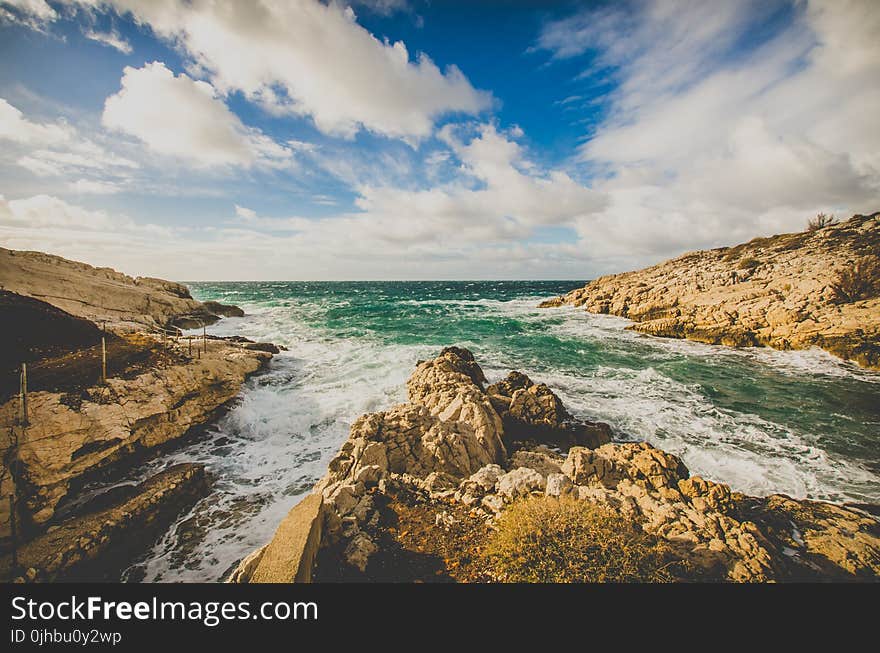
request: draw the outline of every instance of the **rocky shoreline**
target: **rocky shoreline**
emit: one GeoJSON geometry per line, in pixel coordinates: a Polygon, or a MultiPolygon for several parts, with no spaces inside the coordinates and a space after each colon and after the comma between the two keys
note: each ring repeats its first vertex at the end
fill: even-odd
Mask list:
{"type": "Polygon", "coordinates": [[[757,582],[778,581],[876,581],[880,575],[880,523],[870,513],[856,508],[777,495],[761,498],[741,495],[726,485],[691,475],[681,460],[644,442],[612,442],[610,428],[582,422],[570,416],[552,390],[515,371],[500,383],[487,386],[481,369],[468,350],[447,347],[436,359],[419,363],[407,384],[410,402],[359,418],[325,476],[305,499],[293,508],[271,542],[244,559],[229,579],[234,582],[414,580],[505,581],[481,553],[498,525],[516,505],[548,497],[553,501],[574,500],[606,509],[663,547],[684,572],[672,580],[757,582]]]}
{"type": "Polygon", "coordinates": [[[210,481],[202,465],[189,465],[163,471],[138,486],[119,486],[92,497],[84,491],[92,485],[107,485],[149,457],[187,440],[216,418],[234,401],[246,379],[263,369],[279,349],[270,343],[255,343],[243,338],[200,338],[194,341],[179,338],[181,328],[213,323],[222,316],[243,316],[239,307],[195,301],[183,285],[156,279],[141,279],[44,254],[0,250],[0,309],[8,319],[10,337],[2,343],[3,382],[0,386],[0,425],[4,433],[0,495],[17,497],[14,524],[18,569],[12,566],[12,518],[9,501],[0,501],[0,568],[4,577],[19,580],[113,579],[113,570],[120,571],[160,533],[156,528],[205,495],[210,481]],[[21,363],[28,363],[27,422],[22,425],[18,370],[21,363]],[[101,338],[107,346],[107,379],[101,379],[101,338]]]}
{"type": "Polygon", "coordinates": [[[880,369],[880,212],[868,216],[856,215],[847,221],[804,232],[758,238],[737,246],[689,253],[643,270],[599,277],[581,288],[539,304],[545,308],[567,305],[584,308],[589,312],[615,315],[633,320],[632,330],[651,335],[733,346],[766,346],[783,350],[819,347],[839,357],[872,369],[880,369]]]}

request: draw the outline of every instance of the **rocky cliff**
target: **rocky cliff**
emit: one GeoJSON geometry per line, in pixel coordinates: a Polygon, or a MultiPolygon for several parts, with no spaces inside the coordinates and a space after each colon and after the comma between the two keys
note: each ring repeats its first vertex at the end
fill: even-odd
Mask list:
{"type": "Polygon", "coordinates": [[[500,580],[489,571],[472,571],[493,528],[510,507],[534,497],[565,497],[602,506],[631,521],[636,529],[665,544],[690,571],[684,580],[770,581],[775,580],[876,580],[880,574],[880,522],[860,510],[820,502],[799,501],[780,495],[756,499],[733,492],[726,485],[691,475],[681,460],[644,442],[610,442],[610,429],[573,418],[550,389],[515,372],[499,383],[487,387],[482,371],[468,350],[448,347],[435,360],[420,362],[407,384],[410,402],[359,418],[313,494],[294,508],[272,542],[245,559],[233,575],[234,582],[303,580],[315,573],[320,580],[500,580]]]}
{"type": "Polygon", "coordinates": [[[737,246],[690,253],[643,270],[601,277],[563,296],[543,302],[542,307],[569,305],[583,307],[590,312],[611,314],[634,320],[633,330],[656,336],[684,338],[708,343],[736,346],[768,346],[780,349],[801,349],[816,346],[875,370],[880,368],[880,212],[869,216],[858,215],[845,222],[810,231],[759,238],[737,246]]]}
{"type": "MultiPolygon", "coordinates": [[[[9,438],[3,440],[15,450],[14,459],[9,461],[11,472],[0,479],[0,491],[5,497],[17,490],[23,500],[19,502],[18,518],[22,532],[37,531],[52,518],[59,502],[101,473],[121,464],[128,464],[152,450],[184,435],[194,427],[209,421],[216,411],[237,395],[245,379],[260,368],[272,357],[271,353],[244,348],[242,344],[212,339],[204,353],[190,356],[181,344],[175,354],[132,376],[110,376],[105,384],[94,385],[77,392],[31,392],[28,397],[28,427],[16,426],[20,404],[16,397],[0,405],[0,427],[8,430],[9,438]]],[[[6,527],[0,536],[8,535],[8,502],[0,504],[0,524],[6,527]]]]}
{"type": "Polygon", "coordinates": [[[185,286],[165,280],[138,278],[44,254],[0,249],[0,322],[6,326],[0,348],[0,496],[0,550],[17,549],[34,573],[6,564],[7,571],[26,580],[57,580],[90,570],[84,578],[101,578],[120,561],[110,561],[113,550],[134,551],[149,527],[195,497],[206,486],[204,469],[190,466],[151,480],[122,497],[112,490],[89,499],[83,489],[118,477],[144,458],[192,433],[218,415],[238,394],[245,380],[266,365],[279,348],[241,338],[200,338],[196,341],[155,334],[156,327],[186,326],[244,314],[236,307],[194,301],[185,286]],[[19,391],[20,364],[27,363],[27,402],[23,404],[19,391]],[[9,495],[16,498],[14,513],[10,511],[9,495]],[[106,380],[101,359],[106,357],[106,380]]]}
{"type": "Polygon", "coordinates": [[[216,322],[221,315],[239,315],[240,309],[215,303],[209,306],[194,300],[185,286],[174,282],[145,277],[134,278],[109,268],[97,268],[87,264],[40,252],[11,250],[0,248],[0,289],[40,299],[73,315],[100,323],[106,322],[109,328],[139,329],[145,327],[163,327],[175,325],[185,328],[216,322]]]}

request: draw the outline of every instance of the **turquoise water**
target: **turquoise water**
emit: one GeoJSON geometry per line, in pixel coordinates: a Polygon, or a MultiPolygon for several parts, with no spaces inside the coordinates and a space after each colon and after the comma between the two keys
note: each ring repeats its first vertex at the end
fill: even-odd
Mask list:
{"type": "Polygon", "coordinates": [[[243,555],[266,541],[291,505],[320,477],[357,416],[405,400],[404,384],[417,360],[434,356],[441,347],[452,344],[472,348],[491,381],[516,368],[553,387],[574,414],[611,423],[619,439],[643,439],[683,457],[691,471],[757,496],[781,491],[793,496],[832,500],[880,502],[880,377],[818,351],[783,352],[761,349],[738,350],[645,336],[625,330],[628,321],[569,308],[536,309],[538,301],[583,285],[582,281],[478,282],[344,282],[190,283],[195,297],[242,305],[248,316],[223,320],[211,329],[219,335],[238,334],[287,346],[290,350],[276,357],[268,373],[249,381],[240,405],[218,424],[210,436],[155,464],[194,459],[207,462],[218,477],[215,493],[177,523],[131,577],[152,580],[216,580],[243,555]]]}

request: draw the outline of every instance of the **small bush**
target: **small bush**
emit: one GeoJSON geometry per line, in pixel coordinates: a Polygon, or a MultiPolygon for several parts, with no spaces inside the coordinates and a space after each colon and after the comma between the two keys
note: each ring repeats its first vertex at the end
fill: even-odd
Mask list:
{"type": "Polygon", "coordinates": [[[760,265],[760,261],[754,258],[744,258],[739,263],[738,268],[744,270],[749,270],[754,268],[760,265]]]}
{"type": "Polygon", "coordinates": [[[483,554],[498,578],[505,582],[561,583],[586,582],[669,582],[676,579],[670,571],[680,562],[673,557],[667,544],[643,532],[637,524],[602,506],[571,498],[538,497],[517,502],[500,515],[496,529],[483,554]]]}
{"type": "Polygon", "coordinates": [[[848,303],[880,295],[880,258],[873,256],[865,256],[855,261],[852,267],[844,269],[839,272],[836,280],[831,284],[831,288],[838,303],[848,303]]]}
{"type": "Polygon", "coordinates": [[[809,219],[807,226],[807,231],[812,232],[837,223],[837,218],[833,215],[828,215],[824,213],[819,213],[813,218],[809,219]]]}

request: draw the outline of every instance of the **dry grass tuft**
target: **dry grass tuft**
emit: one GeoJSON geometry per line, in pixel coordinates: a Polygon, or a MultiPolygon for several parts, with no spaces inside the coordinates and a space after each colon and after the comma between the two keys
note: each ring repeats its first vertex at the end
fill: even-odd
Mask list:
{"type": "Polygon", "coordinates": [[[499,517],[496,530],[483,554],[498,579],[505,582],[558,583],[591,582],[671,582],[677,578],[672,574],[682,563],[673,556],[668,544],[642,531],[637,524],[605,507],[571,498],[536,497],[515,503],[499,517]]]}

